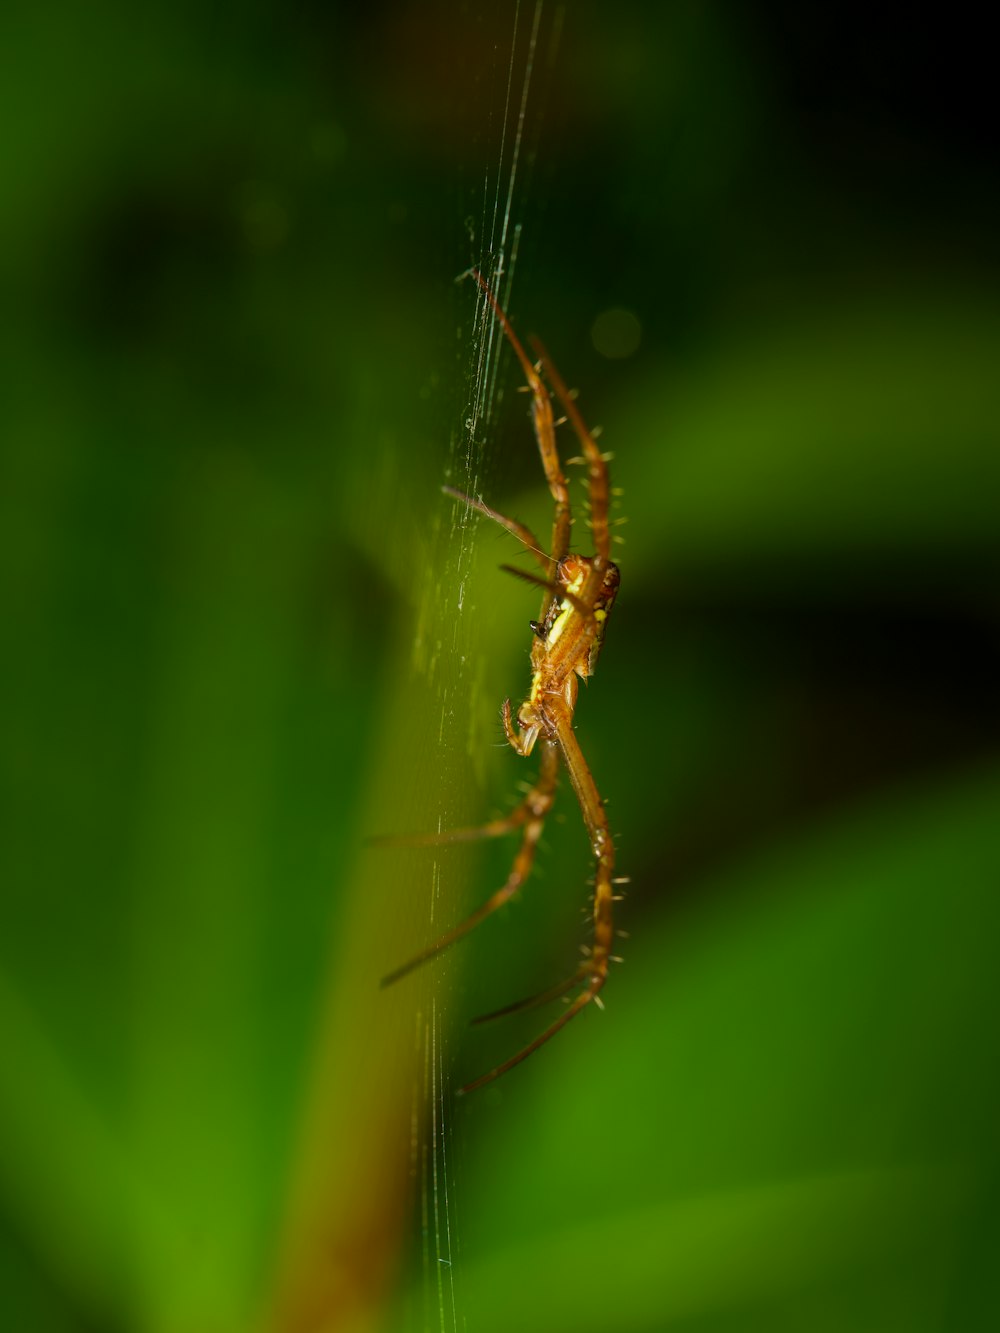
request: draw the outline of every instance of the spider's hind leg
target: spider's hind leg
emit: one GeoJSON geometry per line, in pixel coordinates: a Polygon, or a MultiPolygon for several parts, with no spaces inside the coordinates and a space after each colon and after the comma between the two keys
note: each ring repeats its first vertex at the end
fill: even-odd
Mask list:
{"type": "Polygon", "coordinates": [[[470,932],[511,898],[524,884],[533,866],[537,845],[543,831],[546,818],[553,802],[559,763],[559,752],[555,742],[547,742],[543,745],[540,773],[537,781],[516,808],[506,817],[477,828],[461,829],[425,837],[421,841],[426,844],[500,836],[522,827],[521,843],[506,882],[478,908],[457,925],[399,967],[382,978],[381,987],[387,987],[439,954],[470,932]]]}
{"type": "Polygon", "coordinates": [[[543,1006],[564,996],[582,981],[584,974],[583,969],[579,969],[572,976],[538,993],[477,1016],[471,1020],[474,1025],[480,1025],[521,1012],[543,1006]]]}
{"type": "Polygon", "coordinates": [[[550,1040],[591,1002],[600,1003],[599,996],[607,978],[614,932],[612,917],[614,874],[614,847],[600,795],[574,734],[571,713],[554,711],[551,716],[555,724],[556,741],[547,743],[557,745],[579,802],[595,859],[592,945],[587,958],[572,977],[532,999],[519,1002],[485,1016],[483,1020],[533,1006],[561,996],[578,984],[580,989],[558,1018],[516,1054],[459,1090],[463,1094],[490,1083],[526,1059],[550,1040]]]}

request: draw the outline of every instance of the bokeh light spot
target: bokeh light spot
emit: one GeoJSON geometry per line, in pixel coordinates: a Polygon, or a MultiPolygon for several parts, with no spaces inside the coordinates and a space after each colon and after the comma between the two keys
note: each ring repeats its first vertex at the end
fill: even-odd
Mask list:
{"type": "Polygon", "coordinates": [[[621,308],[611,308],[601,313],[595,320],[591,329],[591,336],[594,347],[602,355],[610,359],[624,359],[634,354],[641,343],[642,329],[640,322],[634,312],[621,308]]]}

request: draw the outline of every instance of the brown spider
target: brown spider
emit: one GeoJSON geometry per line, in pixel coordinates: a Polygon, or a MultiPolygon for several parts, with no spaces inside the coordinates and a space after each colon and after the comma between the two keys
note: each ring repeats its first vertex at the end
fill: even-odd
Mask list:
{"type": "Polygon", "coordinates": [[[614,847],[602,800],[572,728],[579,680],[593,674],[619,584],[619,568],[611,561],[610,496],[607,462],[584,423],[569,391],[540,343],[530,340],[539,362],[533,365],[484,276],[474,268],[471,273],[481,287],[522,367],[531,394],[534,431],[555,510],[550,555],[545,555],[537,538],[524,524],[499,514],[482,501],[445,486],[446,492],[500,524],[523,543],[542,565],[543,577],[502,566],[545,590],[539,619],[529,623],[533,633],[531,691],[514,718],[509,698],[504,701],[502,715],[507,741],[520,756],[529,756],[537,743],[541,749],[540,773],[532,789],[508,815],[484,825],[414,838],[423,845],[501,836],[521,829],[521,843],[506,883],[466,919],[382,980],[385,987],[450,946],[510,899],[526,880],[553,801],[560,762],[565,765],[581,809],[596,863],[593,906],[593,940],[577,970],[563,982],[530,999],[512,1004],[476,1020],[484,1021],[557,998],[577,987],[577,993],[559,1017],[518,1053],[458,1090],[465,1094],[499,1077],[546,1043],[591,1001],[598,1002],[612,960],[614,884],[625,882],[614,878],[614,847]],[[596,554],[588,557],[568,553],[572,518],[568,490],[556,446],[552,399],[539,371],[543,373],[580,442],[588,472],[590,520],[596,554]]]}

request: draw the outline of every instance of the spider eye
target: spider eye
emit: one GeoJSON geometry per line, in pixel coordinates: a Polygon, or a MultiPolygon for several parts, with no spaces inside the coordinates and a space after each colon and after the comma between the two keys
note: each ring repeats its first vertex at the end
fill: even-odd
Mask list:
{"type": "Polygon", "coordinates": [[[529,622],[529,627],[537,637],[544,639],[545,637],[545,630],[543,622],[533,620],[529,622]]]}

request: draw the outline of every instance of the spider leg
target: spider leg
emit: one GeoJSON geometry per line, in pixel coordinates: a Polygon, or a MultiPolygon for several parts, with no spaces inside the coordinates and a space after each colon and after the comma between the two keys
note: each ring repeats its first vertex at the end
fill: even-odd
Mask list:
{"type": "Polygon", "coordinates": [[[573,730],[571,713],[560,709],[552,714],[556,738],[582,813],[595,859],[592,950],[586,965],[591,987],[588,998],[596,994],[606,978],[614,940],[613,918],[615,850],[603,802],[573,730]]]}
{"type": "Polygon", "coordinates": [[[481,499],[470,496],[450,486],[442,486],[442,491],[454,498],[462,501],[469,507],[480,512],[503,527],[520,541],[532,554],[548,574],[553,561],[541,548],[537,539],[529,528],[517,520],[506,517],[488,505],[481,499]]]}
{"type": "Polygon", "coordinates": [[[538,816],[540,802],[545,800],[546,794],[543,788],[540,775],[539,781],[508,814],[480,825],[451,828],[435,832],[377,835],[365,839],[369,846],[382,846],[426,847],[501,837],[509,834],[520,828],[533,816],[538,816]]]}
{"type": "MultiPolygon", "coordinates": [[[[486,280],[476,268],[471,273],[484,293],[520,363],[532,396],[532,415],[534,430],[545,475],[555,506],[551,552],[553,563],[562,560],[568,552],[571,521],[571,512],[568,484],[562,470],[555,439],[555,428],[551,398],[539,373],[533,364],[486,280]]],[[[552,595],[548,592],[539,619],[544,619],[552,595]]]]}
{"type": "MultiPolygon", "coordinates": [[[[496,821],[479,829],[456,830],[460,837],[498,836],[523,824],[521,843],[506,882],[480,906],[457,925],[399,967],[382,978],[380,985],[385,988],[436,956],[466,935],[511,898],[525,882],[533,866],[537,845],[543,831],[546,817],[553,802],[559,763],[559,749],[552,741],[544,745],[538,780],[522,802],[506,819],[496,821]]],[[[446,834],[437,836],[442,841],[448,838],[446,834]]]]}
{"type": "Polygon", "coordinates": [[[548,590],[558,595],[563,603],[573,606],[584,620],[594,620],[594,612],[584,599],[577,596],[555,580],[543,579],[529,572],[518,567],[502,563],[499,568],[523,581],[548,590]]]}
{"type": "Polygon", "coordinates": [[[540,361],[546,377],[582,445],[588,468],[590,504],[590,519],[597,558],[605,565],[610,560],[611,546],[609,520],[610,496],[607,463],[592,434],[587,428],[572,396],[541,343],[532,337],[531,344],[540,361]]]}
{"type": "MultiPolygon", "coordinates": [[[[578,981],[583,983],[582,989],[558,1018],[524,1048],[498,1066],[458,1090],[462,1094],[468,1093],[498,1078],[523,1061],[551,1039],[591,1002],[595,1000],[606,981],[614,936],[612,919],[613,907],[614,846],[601,798],[573,731],[571,712],[552,709],[548,717],[579,802],[596,861],[593,919],[593,943],[590,955],[573,978],[539,997],[539,1003],[562,994],[578,981]]],[[[524,1007],[523,1001],[497,1013],[504,1013],[524,1007]]]]}
{"type": "Polygon", "coordinates": [[[558,1033],[565,1026],[595,997],[600,988],[599,984],[592,978],[588,985],[550,1026],[518,1053],[490,1071],[458,1089],[458,1095],[465,1095],[497,1079],[526,1059],[558,1033]]]}
{"type": "Polygon", "coordinates": [[[529,1009],[542,1006],[560,997],[573,988],[580,982],[584,974],[579,968],[571,977],[536,994],[511,1003],[489,1012],[475,1017],[471,1020],[473,1025],[479,1025],[529,1009]]]}

